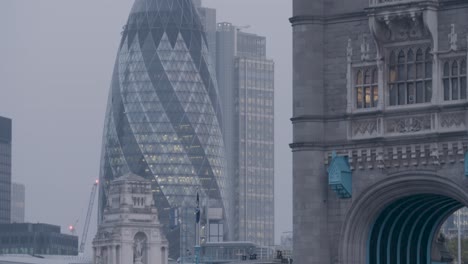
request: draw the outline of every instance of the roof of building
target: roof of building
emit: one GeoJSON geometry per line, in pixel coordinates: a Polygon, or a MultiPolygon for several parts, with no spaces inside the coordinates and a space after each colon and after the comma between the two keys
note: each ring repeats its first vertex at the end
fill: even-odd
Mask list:
{"type": "Polygon", "coordinates": [[[60,226],[52,225],[53,224],[37,223],[7,223],[5,224],[0,224],[0,235],[6,233],[31,232],[29,233],[36,232],[40,232],[55,233],[60,234],[61,230],[60,226]]]}
{"type": "Polygon", "coordinates": [[[230,246],[250,246],[259,247],[258,245],[253,242],[247,241],[226,241],[224,242],[208,242],[202,245],[204,247],[213,247],[230,246]]]}
{"type": "Polygon", "coordinates": [[[90,264],[93,262],[89,258],[77,256],[47,256],[43,255],[39,256],[25,255],[4,255],[0,254],[0,264],[90,264]]]}
{"type": "Polygon", "coordinates": [[[12,120],[8,118],[0,116],[0,140],[9,143],[11,143],[12,137],[12,120]]]}
{"type": "Polygon", "coordinates": [[[148,180],[138,175],[132,173],[128,173],[114,180],[114,182],[122,182],[126,181],[137,182],[144,182],[148,181],[148,180]]]}

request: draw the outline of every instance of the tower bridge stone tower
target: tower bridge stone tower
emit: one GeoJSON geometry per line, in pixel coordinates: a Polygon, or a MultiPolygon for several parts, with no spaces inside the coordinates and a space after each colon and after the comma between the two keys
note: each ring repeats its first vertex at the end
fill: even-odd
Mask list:
{"type": "Polygon", "coordinates": [[[154,203],[151,187],[151,181],[133,174],[127,174],[111,182],[107,195],[108,201],[103,214],[103,222],[99,225],[97,234],[93,242],[94,254],[94,264],[168,264],[168,243],[162,232],[162,227],[158,219],[158,213],[154,203]]]}
{"type": "Polygon", "coordinates": [[[468,183],[465,154],[468,149],[467,82],[468,0],[293,0],[294,15],[291,19],[294,43],[293,124],[293,141],[291,145],[293,153],[294,233],[294,262],[301,264],[333,264],[428,263],[441,262],[436,251],[437,232],[444,220],[456,210],[468,204],[468,183]]]}

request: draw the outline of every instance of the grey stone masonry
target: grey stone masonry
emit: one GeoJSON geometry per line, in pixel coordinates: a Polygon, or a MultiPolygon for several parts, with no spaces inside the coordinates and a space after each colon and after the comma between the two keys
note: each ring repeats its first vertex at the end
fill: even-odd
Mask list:
{"type": "Polygon", "coordinates": [[[293,197],[294,264],[363,264],[368,262],[368,240],[372,224],[389,204],[401,198],[422,193],[447,196],[463,204],[468,205],[468,181],[464,171],[465,155],[468,150],[468,95],[467,86],[468,0],[293,0],[293,16],[290,20],[293,28],[293,136],[291,146],[293,153],[293,197]],[[352,171],[352,198],[340,200],[328,184],[327,169],[334,151],[347,158],[352,171]]]}

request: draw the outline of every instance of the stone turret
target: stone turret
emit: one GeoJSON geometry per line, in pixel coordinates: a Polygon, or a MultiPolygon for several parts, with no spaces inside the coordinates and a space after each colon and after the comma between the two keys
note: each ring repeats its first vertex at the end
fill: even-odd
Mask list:
{"type": "Polygon", "coordinates": [[[98,228],[98,232],[93,242],[94,256],[94,264],[146,264],[150,263],[159,264],[166,264],[168,256],[168,243],[162,232],[162,226],[158,220],[158,213],[153,198],[151,187],[151,181],[145,179],[135,174],[127,174],[111,182],[107,195],[108,198],[102,221],[98,228]]]}

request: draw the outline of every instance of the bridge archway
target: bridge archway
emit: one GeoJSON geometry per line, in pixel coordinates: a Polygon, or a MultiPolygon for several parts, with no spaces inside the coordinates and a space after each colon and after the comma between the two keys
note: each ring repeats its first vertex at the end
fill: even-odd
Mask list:
{"type": "Polygon", "coordinates": [[[340,249],[340,263],[353,264],[431,264],[431,259],[433,242],[440,227],[447,217],[457,210],[468,204],[468,195],[463,187],[449,179],[431,173],[407,172],[394,175],[368,188],[353,204],[347,216],[342,230],[343,238],[340,249]]]}

